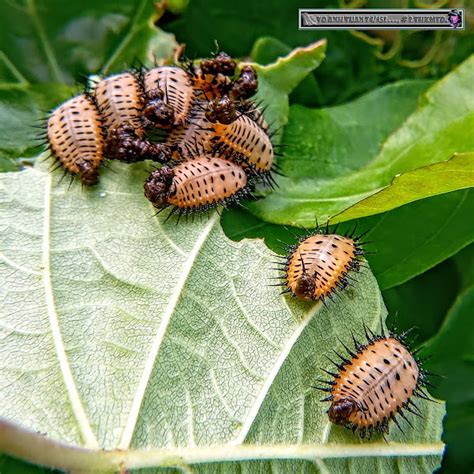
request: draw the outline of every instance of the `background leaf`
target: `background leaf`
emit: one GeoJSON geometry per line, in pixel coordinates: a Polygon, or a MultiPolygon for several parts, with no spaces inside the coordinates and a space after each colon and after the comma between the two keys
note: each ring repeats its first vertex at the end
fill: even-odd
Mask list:
{"type": "Polygon", "coordinates": [[[398,118],[410,112],[410,101],[406,110],[398,105],[403,95],[403,88],[395,89],[399,100],[386,99],[394,91],[393,86],[387,86],[380,94],[387,100],[376,104],[383,104],[382,118],[373,113],[377,93],[372,93],[353,104],[341,106],[334,113],[343,117],[336,121],[343,130],[342,134],[324,132],[325,128],[331,127],[333,111],[321,111],[295,106],[291,108],[289,123],[282,140],[290,148],[296,143],[296,148],[286,153],[279,162],[286,176],[278,180],[279,187],[269,196],[247,207],[258,216],[270,222],[304,226],[313,226],[315,214],[321,222],[372,194],[388,184],[395,175],[426,165],[446,160],[454,153],[474,151],[474,139],[471,131],[474,127],[474,95],[470,84],[474,69],[474,56],[432,87],[419,99],[419,106],[397,131],[396,120],[388,139],[386,135],[389,130],[383,125],[380,133],[373,133],[374,118],[384,124],[383,117],[399,110],[398,118]],[[359,144],[360,152],[353,157],[353,145],[347,146],[349,140],[359,144]],[[356,125],[346,130],[346,122],[356,125]],[[325,148],[331,147],[329,159],[325,148]],[[373,150],[381,149],[373,158],[373,150]],[[460,105],[452,107],[453,100],[460,105]],[[371,146],[367,146],[366,140],[370,140],[371,146]]]}
{"type": "MultiPolygon", "coordinates": [[[[2,289],[2,319],[1,415],[46,436],[8,430],[1,447],[10,451],[14,445],[29,446],[30,459],[38,461],[46,453],[54,458],[66,448],[48,449],[49,438],[73,446],[121,448],[128,463],[134,454],[127,455],[127,448],[169,448],[156,462],[178,455],[177,446],[191,448],[182,452],[185,460],[197,455],[192,446],[215,446],[210,450],[197,451],[204,462],[210,454],[226,460],[224,443],[235,444],[237,456],[257,441],[251,433],[259,423],[269,423],[267,443],[296,447],[295,458],[304,459],[304,444],[309,444],[323,459],[334,451],[317,451],[328,440],[323,434],[326,407],[318,402],[319,395],[311,388],[318,366],[325,366],[324,354],[337,344],[337,337],[347,339],[353,326],[364,321],[375,328],[384,312],[375,278],[367,270],[359,274],[357,284],[342,294],[342,300],[326,310],[319,305],[290,302],[268,285],[273,257],[260,240],[234,243],[224,237],[215,215],[199,223],[174,225],[152,217],[152,210],[140,191],[144,173],[143,166],[114,165],[116,173],[104,173],[99,187],[82,191],[78,185],[66,192],[66,186],[53,185],[51,175],[38,170],[1,174],[1,271],[6,284],[2,289]],[[296,419],[282,431],[276,402],[266,402],[268,396],[287,406],[298,396],[312,407],[298,423],[296,419]]],[[[424,405],[425,421],[405,440],[394,430],[394,459],[383,461],[364,443],[364,456],[375,456],[374,462],[394,467],[399,454],[440,456],[439,438],[442,407],[435,411],[424,405]]],[[[358,455],[347,446],[359,440],[350,433],[336,430],[339,455],[358,455]]],[[[103,454],[91,452],[88,462],[102,462],[103,454]]]]}
{"type": "Polygon", "coordinates": [[[34,159],[45,142],[45,138],[41,136],[44,131],[44,123],[47,111],[54,105],[70,97],[74,92],[71,88],[59,85],[38,85],[28,86],[7,85],[0,90],[0,171],[16,170],[24,162],[34,159]]]}
{"type": "Polygon", "coordinates": [[[393,209],[405,204],[424,198],[466,188],[474,187],[474,153],[455,154],[455,155],[447,161],[419,168],[400,175],[395,176],[390,185],[337,215],[338,220],[349,220],[368,215],[376,214],[393,209]]]}
{"type": "Polygon", "coordinates": [[[275,132],[280,131],[287,122],[289,110],[289,103],[288,96],[309,73],[318,67],[325,57],[326,43],[325,39],[304,47],[297,48],[283,57],[278,57],[274,62],[264,66],[257,64],[253,64],[258,74],[258,92],[255,98],[256,103],[262,101],[262,107],[265,107],[265,118],[275,132]]]}
{"type": "MultiPolygon", "coordinates": [[[[220,49],[238,57],[245,57],[262,37],[272,36],[292,49],[324,38],[329,42],[327,59],[315,74],[318,86],[310,96],[297,95],[300,104],[324,106],[343,103],[382,84],[408,78],[439,78],[472,53],[472,31],[456,32],[435,32],[431,31],[415,32],[380,31],[362,35],[347,31],[302,31],[297,28],[297,8],[308,8],[308,3],[300,0],[289,0],[277,3],[266,1],[256,2],[249,0],[222,3],[218,0],[192,0],[180,15],[164,15],[158,23],[161,27],[176,34],[185,45],[189,57],[203,57],[215,50],[215,39],[219,44],[220,49]],[[401,64],[402,59],[414,60],[409,66],[401,64]],[[426,56],[434,48],[435,55],[426,56]]],[[[324,0],[310,3],[312,8],[340,8],[341,2],[324,0]]],[[[390,1],[388,8],[407,8],[404,0],[390,1]]],[[[361,1],[358,5],[370,7],[370,2],[361,1]]],[[[431,6],[418,3],[415,8],[426,8],[431,6]]],[[[471,11],[466,1],[467,12],[471,11]]],[[[371,8],[380,7],[375,4],[371,8]]]]}
{"type": "Polygon", "coordinates": [[[153,2],[148,0],[130,0],[118,3],[112,0],[101,1],[87,0],[65,3],[59,0],[40,1],[36,0],[23,0],[13,2],[3,2],[0,7],[0,15],[3,20],[3,26],[0,32],[0,43],[9,49],[2,49],[0,53],[0,82],[19,82],[23,83],[54,82],[71,84],[82,79],[85,74],[101,71],[105,73],[124,69],[135,59],[146,60],[150,49],[154,49],[160,44],[160,55],[172,55],[173,37],[154,28],[152,18],[158,15],[153,2]]]}
{"type": "MultiPolygon", "coordinates": [[[[221,49],[239,57],[250,56],[253,61],[266,66],[295,48],[325,38],[329,40],[326,59],[314,74],[310,74],[290,93],[290,103],[311,107],[332,106],[346,102],[382,84],[409,78],[399,84],[418,84],[421,90],[398,98],[401,111],[407,105],[413,108],[402,118],[396,107],[386,117],[376,103],[365,115],[377,115],[370,129],[358,130],[343,143],[352,156],[344,162],[350,173],[360,155],[375,158],[384,126],[389,125],[397,129],[416,106],[416,98],[431,82],[418,80],[439,78],[472,53],[472,28],[454,32],[302,32],[295,29],[296,8],[309,6],[291,1],[278,6],[264,2],[241,2],[225,5],[215,0],[170,1],[164,15],[162,3],[156,8],[152,1],[125,0],[121,2],[82,2],[78,5],[66,5],[55,0],[16,0],[0,6],[4,23],[0,33],[0,172],[33,162],[36,154],[33,140],[37,132],[28,128],[48,110],[78,90],[51,81],[57,76],[71,84],[89,73],[121,71],[135,61],[153,65],[155,58],[169,60],[176,45],[173,32],[187,43],[186,53],[191,57],[208,56],[217,38],[221,49]],[[173,31],[168,34],[153,25],[159,19],[160,26],[173,31]],[[378,138],[372,143],[370,139],[372,133],[378,138]]],[[[472,217],[472,191],[457,191],[412,203],[385,213],[357,220],[360,231],[372,228],[369,260],[376,276],[380,280],[391,316],[401,330],[418,325],[418,343],[435,335],[455,297],[472,285],[471,263],[474,259],[472,217]],[[402,266],[397,260],[405,256],[402,266]]],[[[291,395],[289,404],[279,393],[271,391],[250,434],[258,438],[269,425],[268,437],[289,419],[291,430],[278,432],[280,437],[299,438],[298,430],[292,425],[301,413],[290,419],[287,415],[304,406],[313,406],[312,392],[302,396],[297,393],[309,385],[305,375],[320,366],[314,351],[305,351],[298,340],[281,373],[291,374],[278,380],[279,388],[291,395]]],[[[444,393],[450,407],[444,437],[450,445],[443,466],[445,472],[472,472],[474,463],[462,441],[473,433],[463,422],[472,408],[450,400],[456,393],[446,389],[444,393]]],[[[280,239],[291,244],[300,230],[265,223],[249,213],[235,209],[223,216],[226,233],[234,232],[238,237],[263,235],[270,246],[282,252],[280,239]]],[[[306,471],[386,470],[395,465],[387,458],[355,458],[352,450],[353,459],[306,461],[297,465],[306,471]]],[[[266,462],[247,461],[192,465],[195,472],[289,470],[297,464],[291,460],[266,462]]],[[[437,457],[398,457],[396,467],[408,470],[433,470],[437,457]]],[[[46,470],[0,455],[0,472],[42,472],[46,470]]],[[[327,123],[319,143],[324,147],[333,132],[339,139],[356,124],[346,119],[342,127],[327,123]]],[[[274,115],[284,123],[287,119],[287,99],[283,95],[274,115]]],[[[317,165],[315,177],[333,173],[332,160],[317,165]]],[[[438,354],[453,350],[449,337],[440,337],[436,350],[438,354]]],[[[452,358],[437,357],[437,369],[444,373],[452,367],[452,358]]],[[[448,112],[454,112],[460,102],[452,96],[442,102],[448,112]]],[[[450,383],[469,392],[464,383],[470,378],[460,375],[450,383]]],[[[330,144],[324,149],[328,157],[335,150],[335,163],[339,158],[338,148],[330,144]]],[[[102,322],[101,317],[85,328],[87,335],[102,322]]],[[[303,174],[309,161],[291,170],[303,174]]],[[[316,317],[306,328],[307,333],[315,332],[316,317]]],[[[464,319],[460,326],[468,332],[470,324],[464,319]]],[[[391,8],[403,7],[398,0],[392,0],[391,8]]],[[[309,439],[316,433],[303,431],[303,438],[309,439]]],[[[17,441],[25,447],[25,436],[23,432],[17,441]]],[[[35,445],[39,435],[35,435],[27,446],[35,445]]],[[[165,471],[183,472],[187,466],[165,471]]],[[[312,420],[311,414],[305,408],[305,419],[312,420]]],[[[176,459],[167,459],[168,465],[176,464],[176,459]]],[[[272,87],[266,95],[272,102],[272,87]]],[[[110,282],[95,282],[98,288],[110,282]]],[[[321,110],[330,113],[336,109],[332,107],[321,110]]],[[[473,9],[467,4],[467,17],[473,9]]],[[[119,284],[114,295],[123,290],[119,284]]],[[[312,415],[320,417],[320,408],[312,415]]],[[[325,3],[322,7],[339,6],[325,3]]],[[[22,187],[17,194],[26,194],[22,187]]],[[[87,227],[96,225],[87,220],[87,227]]]]}
{"type": "Polygon", "coordinates": [[[462,285],[462,288],[467,288],[472,285],[474,285],[474,244],[471,244],[455,255],[454,259],[462,285]]]}

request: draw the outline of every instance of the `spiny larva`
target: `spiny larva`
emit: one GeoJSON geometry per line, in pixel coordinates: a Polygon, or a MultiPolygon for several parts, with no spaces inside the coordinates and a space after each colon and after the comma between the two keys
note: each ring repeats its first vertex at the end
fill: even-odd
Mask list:
{"type": "Polygon", "coordinates": [[[403,336],[398,336],[390,332],[387,336],[382,329],[380,335],[375,335],[364,326],[367,343],[361,344],[353,337],[355,352],[344,345],[347,356],[334,351],[342,362],[334,363],[339,371],[335,373],[322,369],[331,376],[331,380],[318,380],[330,386],[317,388],[329,394],[323,401],[331,403],[328,413],[330,421],[359,433],[361,437],[370,436],[375,432],[384,434],[389,432],[389,424],[391,420],[403,431],[396,418],[399,414],[411,426],[411,422],[406,418],[404,410],[421,417],[421,412],[413,401],[413,397],[432,400],[423,389],[424,385],[431,385],[424,379],[427,374],[405,344],[403,336]]]}
{"type": "Polygon", "coordinates": [[[85,185],[92,185],[98,182],[99,176],[99,168],[103,160],[103,150],[104,140],[100,115],[93,99],[86,94],[81,94],[70,99],[52,111],[47,121],[46,134],[49,148],[54,157],[61,163],[65,170],[79,177],[85,185]]]}
{"type": "Polygon", "coordinates": [[[144,93],[140,78],[136,73],[126,72],[101,79],[97,84],[94,92],[97,103],[106,132],[106,137],[104,151],[107,158],[128,162],[134,162],[149,159],[163,163],[169,161],[171,152],[166,145],[152,143],[146,138],[145,130],[147,122],[144,116],[144,93]]]}
{"type": "Polygon", "coordinates": [[[345,288],[349,283],[350,273],[359,271],[364,251],[361,240],[362,236],[354,237],[354,232],[350,235],[342,235],[325,233],[318,227],[316,234],[303,238],[298,244],[291,247],[287,257],[282,257],[285,261],[281,265],[283,272],[281,286],[285,287],[284,292],[290,293],[297,298],[303,300],[320,300],[325,304],[327,298],[332,299],[334,293],[345,288]]]}
{"type": "Polygon", "coordinates": [[[200,211],[205,211],[220,205],[226,206],[250,194],[247,177],[243,169],[236,164],[220,158],[203,155],[178,164],[172,168],[165,166],[152,172],[144,184],[145,195],[156,208],[163,209],[172,207],[171,215],[176,212],[180,215],[200,211]]]}

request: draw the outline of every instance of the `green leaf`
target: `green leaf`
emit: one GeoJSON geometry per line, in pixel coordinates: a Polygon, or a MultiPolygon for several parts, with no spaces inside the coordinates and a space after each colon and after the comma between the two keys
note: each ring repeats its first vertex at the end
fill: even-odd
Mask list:
{"type": "Polygon", "coordinates": [[[271,124],[271,128],[278,131],[288,122],[289,104],[288,96],[309,73],[318,67],[325,57],[326,43],[325,39],[304,47],[296,48],[285,56],[279,57],[272,63],[265,65],[253,64],[257,72],[259,84],[257,95],[255,99],[257,103],[261,100],[265,108],[265,117],[267,122],[271,124]]]}
{"type": "MultiPolygon", "coordinates": [[[[414,89],[410,94],[408,82],[385,87],[359,99],[353,103],[331,109],[316,110],[295,106],[291,108],[289,123],[282,140],[290,149],[279,163],[286,176],[278,180],[279,188],[263,200],[247,207],[259,217],[272,222],[304,226],[313,226],[316,215],[320,221],[324,221],[382,189],[397,175],[417,168],[449,159],[455,153],[471,152],[474,148],[474,136],[471,132],[474,127],[474,95],[471,83],[474,72],[474,55],[420,96],[418,108],[412,113],[416,96],[424,86],[418,82],[413,84],[414,89]],[[401,122],[411,113],[399,129],[401,122]]],[[[379,212],[366,208],[366,212],[379,212]]]]}
{"type": "Polygon", "coordinates": [[[470,244],[454,256],[454,261],[457,267],[461,280],[462,286],[464,289],[474,285],[474,244],[470,244]]]}
{"type": "Polygon", "coordinates": [[[0,171],[15,170],[23,162],[38,155],[38,150],[45,142],[43,135],[46,113],[51,107],[68,98],[75,92],[70,88],[57,84],[49,85],[18,86],[14,85],[7,85],[0,88],[0,171]]]}
{"type": "Polygon", "coordinates": [[[361,231],[365,229],[369,230],[366,238],[373,242],[372,249],[377,253],[368,259],[382,289],[387,289],[405,282],[413,277],[422,273],[456,253],[464,247],[474,241],[474,222],[471,218],[474,205],[474,189],[468,189],[454,192],[415,202],[397,209],[393,211],[359,221],[361,231]]]}
{"type": "Polygon", "coordinates": [[[449,310],[457,297],[461,287],[460,277],[453,259],[450,258],[424,273],[402,284],[383,291],[383,297],[389,313],[388,325],[395,327],[401,332],[413,329],[418,343],[425,341],[432,337],[437,333],[449,310]]]}
{"type": "Polygon", "coordinates": [[[19,459],[4,455],[0,455],[0,472],[7,474],[11,473],[18,474],[55,474],[60,472],[58,471],[53,471],[49,469],[40,467],[35,465],[24,462],[19,459]]]}
{"type": "Polygon", "coordinates": [[[344,221],[388,211],[405,204],[431,196],[457,190],[474,187],[474,153],[466,153],[462,154],[455,154],[450,160],[419,168],[397,176],[392,181],[390,185],[337,215],[335,219],[344,221]]]}
{"type": "Polygon", "coordinates": [[[89,73],[101,71],[105,73],[126,68],[135,59],[154,59],[148,55],[155,51],[158,43],[161,47],[158,57],[171,55],[174,44],[174,37],[155,28],[152,20],[158,14],[151,0],[133,0],[118,2],[114,0],[70,2],[66,3],[60,0],[37,1],[33,0],[23,0],[15,2],[1,2],[0,13],[3,23],[0,33],[0,43],[8,48],[0,50],[0,82],[30,83],[45,82],[73,83],[89,73]]]}
{"type": "MultiPolygon", "coordinates": [[[[278,57],[286,55],[291,52],[291,47],[276,38],[270,37],[264,37],[258,39],[254,44],[251,55],[254,62],[261,64],[268,64],[275,61],[278,57]]],[[[317,106],[321,95],[320,89],[314,74],[308,74],[293,91],[290,96],[290,103],[299,103],[308,106],[317,106]]]]}
{"type": "MultiPolygon", "coordinates": [[[[358,233],[368,232],[364,239],[372,243],[366,246],[369,253],[367,258],[381,288],[386,289],[399,285],[438,264],[474,241],[474,222],[472,218],[472,210],[474,206],[474,189],[453,192],[414,202],[388,212],[356,220],[358,233]]],[[[295,235],[303,235],[304,231],[295,228],[289,229],[283,226],[267,223],[243,210],[234,209],[224,214],[223,223],[226,234],[231,238],[237,240],[244,238],[264,238],[267,245],[276,252],[282,254],[286,251],[284,244],[292,244],[295,240],[295,235]]],[[[351,230],[356,224],[349,222],[341,227],[339,231],[351,230]]]]}
{"type": "Polygon", "coordinates": [[[388,444],[377,438],[362,443],[349,431],[330,427],[319,394],[311,387],[332,348],[341,346],[337,339],[350,340],[351,330],[361,331],[363,321],[375,330],[385,315],[377,283],[369,270],[363,270],[349,289],[327,309],[318,304],[303,304],[285,298],[268,282],[279,273],[272,269],[273,256],[260,240],[246,240],[236,244],[225,237],[215,214],[199,222],[174,224],[155,217],[141,190],[145,167],[114,164],[115,173],[104,172],[99,186],[90,189],[56,184],[53,176],[39,169],[0,174],[1,264],[2,363],[0,369],[0,416],[8,418],[0,422],[0,449],[37,463],[75,471],[84,471],[163,466],[183,468],[197,464],[206,472],[214,462],[261,461],[260,469],[274,465],[309,466],[308,461],[328,464],[328,470],[338,472],[340,464],[380,466],[395,472],[399,463],[409,466],[425,464],[434,468],[440,460],[443,446],[439,443],[443,407],[420,404],[425,420],[412,420],[418,429],[409,431],[405,438],[393,428],[388,444]],[[290,412],[301,414],[291,419],[290,412]]]}
{"type": "Polygon", "coordinates": [[[443,464],[447,472],[470,472],[474,467],[474,454],[472,450],[472,440],[474,436],[474,323],[472,311],[474,307],[474,285],[461,293],[448,314],[445,321],[438,334],[431,340],[424,345],[423,354],[431,356],[426,365],[428,370],[442,376],[432,380],[438,386],[433,392],[438,396],[444,397],[448,403],[448,416],[445,422],[446,430],[445,440],[448,445],[447,456],[443,464]]]}

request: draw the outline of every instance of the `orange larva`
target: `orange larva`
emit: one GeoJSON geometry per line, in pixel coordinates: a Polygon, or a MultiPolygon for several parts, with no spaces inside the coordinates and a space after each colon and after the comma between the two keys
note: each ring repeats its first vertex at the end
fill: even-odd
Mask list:
{"type": "Polygon", "coordinates": [[[213,152],[225,155],[230,159],[238,160],[242,165],[250,167],[254,171],[260,174],[265,173],[269,173],[272,168],[274,161],[274,155],[273,146],[269,136],[265,130],[256,122],[246,115],[242,114],[230,124],[224,124],[217,122],[212,124],[214,135],[212,139],[214,145],[213,152]]]}
{"type": "Polygon", "coordinates": [[[173,156],[175,160],[180,161],[186,159],[190,159],[197,155],[204,153],[211,150],[211,139],[213,136],[213,131],[212,124],[206,118],[202,111],[195,111],[192,120],[186,124],[175,128],[171,130],[167,137],[166,144],[176,150],[173,156]]]}
{"type": "Polygon", "coordinates": [[[145,91],[148,95],[152,91],[158,89],[163,91],[163,99],[165,103],[172,107],[174,111],[174,125],[181,125],[186,123],[189,117],[192,105],[195,98],[195,92],[189,74],[179,67],[157,67],[146,72],[144,77],[145,91]]]}
{"type": "Polygon", "coordinates": [[[124,125],[132,126],[138,136],[142,137],[144,133],[142,120],[143,94],[142,88],[136,75],[130,72],[125,72],[100,80],[97,84],[95,90],[95,96],[104,125],[107,130],[116,129],[124,125]]]}
{"type": "Polygon", "coordinates": [[[247,106],[244,110],[243,113],[248,116],[257,123],[257,124],[265,133],[269,134],[270,128],[264,117],[262,109],[263,108],[257,107],[252,104],[247,104],[247,106]]]}
{"type": "Polygon", "coordinates": [[[91,185],[98,181],[98,171],[103,159],[103,140],[100,115],[94,102],[88,95],[82,94],[72,98],[54,110],[50,115],[47,122],[47,138],[50,150],[66,170],[80,178],[84,184],[91,185]]]}
{"type": "Polygon", "coordinates": [[[248,194],[247,177],[243,169],[234,163],[217,157],[199,156],[193,160],[181,163],[172,168],[166,166],[152,172],[144,184],[145,196],[152,202],[154,206],[161,209],[169,207],[174,207],[171,213],[186,214],[196,211],[208,210],[219,205],[225,206],[248,194]]]}
{"type": "Polygon", "coordinates": [[[425,375],[414,356],[403,343],[402,338],[391,334],[385,336],[384,332],[379,336],[375,336],[364,327],[367,340],[367,344],[361,344],[354,339],[356,353],[344,346],[348,353],[347,357],[336,352],[342,363],[338,364],[334,363],[338,368],[338,372],[334,373],[323,370],[334,378],[330,381],[320,380],[331,388],[317,387],[330,395],[322,401],[332,402],[327,414],[332,423],[341,425],[358,432],[361,436],[372,435],[374,431],[382,434],[388,433],[390,420],[392,420],[401,428],[394,416],[398,414],[406,419],[403,409],[420,416],[419,410],[412,400],[413,396],[428,399],[427,394],[422,391],[422,383],[429,384],[423,380],[425,375]]]}
{"type": "Polygon", "coordinates": [[[317,233],[306,238],[297,245],[292,247],[283,267],[284,273],[282,286],[286,287],[285,291],[302,300],[321,300],[324,304],[327,298],[332,299],[332,294],[345,288],[349,282],[349,271],[359,271],[360,265],[360,259],[364,252],[360,241],[360,237],[356,238],[334,234],[322,234],[318,227],[317,233]]]}

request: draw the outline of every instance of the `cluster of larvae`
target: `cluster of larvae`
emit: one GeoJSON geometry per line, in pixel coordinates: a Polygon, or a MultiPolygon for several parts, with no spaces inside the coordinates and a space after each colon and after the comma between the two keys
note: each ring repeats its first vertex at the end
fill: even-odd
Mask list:
{"type": "MultiPolygon", "coordinates": [[[[171,213],[185,214],[231,203],[250,194],[253,183],[260,181],[272,185],[271,171],[274,167],[274,151],[267,125],[261,111],[250,98],[257,92],[258,80],[254,68],[248,65],[241,66],[238,76],[236,62],[223,52],[213,58],[204,60],[196,67],[190,63],[174,67],[163,66],[151,69],[123,73],[99,80],[92,89],[67,101],[52,112],[47,123],[47,139],[51,152],[65,169],[90,186],[98,181],[99,169],[105,158],[129,163],[147,159],[160,163],[161,167],[151,172],[144,185],[145,195],[158,209],[172,208],[171,213]]],[[[357,431],[363,436],[375,432],[386,433],[391,419],[399,426],[395,415],[405,416],[405,411],[421,415],[412,397],[430,398],[423,388],[425,374],[400,337],[382,332],[377,336],[365,329],[366,341],[363,345],[354,339],[354,351],[344,345],[347,355],[336,353],[342,362],[336,364],[338,371],[334,373],[325,370],[333,379],[320,381],[330,386],[319,388],[330,394],[323,400],[332,402],[327,414],[331,421],[357,431]]],[[[280,263],[283,291],[301,300],[320,301],[325,305],[349,285],[353,272],[358,272],[363,262],[364,253],[362,236],[331,234],[318,228],[316,233],[303,238],[280,263]]]]}
{"type": "MultiPolygon", "coordinates": [[[[430,385],[426,378],[427,372],[423,370],[411,352],[406,347],[403,336],[398,336],[392,333],[385,334],[382,326],[380,335],[376,335],[364,326],[366,341],[362,344],[353,338],[354,350],[343,344],[345,354],[334,351],[339,360],[335,364],[337,373],[322,369],[326,374],[331,375],[331,380],[318,380],[328,386],[315,387],[329,394],[322,401],[331,403],[328,413],[329,419],[334,423],[358,432],[362,437],[371,435],[376,432],[385,435],[389,430],[389,423],[392,419],[401,431],[402,429],[395,415],[402,416],[411,427],[411,422],[406,416],[405,411],[421,417],[421,412],[413,400],[414,396],[424,399],[431,400],[429,396],[424,390],[424,385],[430,385]]],[[[284,287],[282,293],[288,293],[300,300],[321,301],[325,306],[347,287],[353,277],[352,274],[359,271],[364,262],[363,234],[355,237],[355,230],[350,234],[344,235],[332,234],[318,227],[315,234],[304,237],[295,245],[291,247],[287,256],[277,256],[283,259],[277,262],[281,271],[281,282],[276,285],[284,287]]]]}
{"type": "Polygon", "coordinates": [[[83,93],[65,102],[50,113],[46,126],[47,143],[52,155],[66,172],[78,177],[87,185],[96,184],[99,178],[99,170],[105,159],[130,163],[149,159],[164,165],[152,172],[145,182],[145,196],[159,209],[171,207],[181,215],[222,205],[227,205],[251,194],[252,186],[257,182],[273,185],[274,149],[267,124],[261,111],[250,98],[257,92],[258,81],[255,69],[249,65],[242,65],[238,71],[236,62],[225,53],[219,53],[214,58],[202,60],[198,66],[186,61],[177,66],[166,66],[130,71],[100,79],[83,93]]]}

